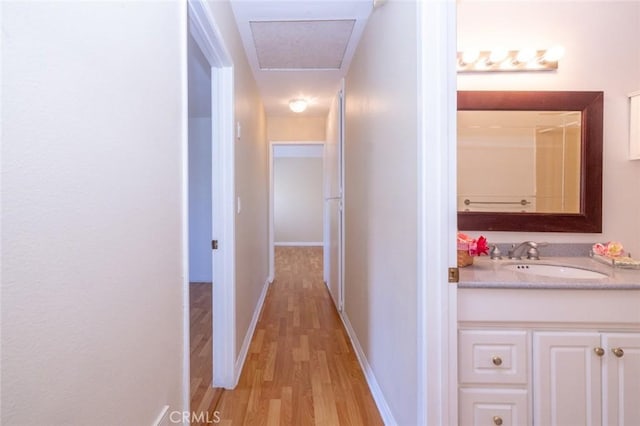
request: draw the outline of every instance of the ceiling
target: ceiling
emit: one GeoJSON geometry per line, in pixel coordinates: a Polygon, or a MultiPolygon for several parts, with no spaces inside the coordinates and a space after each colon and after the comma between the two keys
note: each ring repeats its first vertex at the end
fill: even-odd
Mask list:
{"type": "Polygon", "coordinates": [[[294,115],[323,116],[327,114],[332,100],[338,90],[341,78],[345,76],[368,17],[373,7],[373,0],[231,0],[232,6],[245,51],[258,86],[268,115],[279,116],[294,115]],[[309,106],[305,112],[298,114],[291,112],[288,107],[289,100],[303,98],[309,100],[309,106]]]}

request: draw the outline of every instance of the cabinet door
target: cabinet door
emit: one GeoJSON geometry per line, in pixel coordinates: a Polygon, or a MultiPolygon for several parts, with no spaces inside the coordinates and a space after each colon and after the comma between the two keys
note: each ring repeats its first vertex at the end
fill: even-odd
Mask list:
{"type": "Polygon", "coordinates": [[[560,332],[535,332],[533,343],[533,389],[534,409],[533,416],[535,425],[546,426],[582,425],[595,426],[602,424],[601,411],[602,386],[601,372],[602,364],[601,359],[593,350],[600,346],[600,333],[560,332]]]}
{"type": "Polygon", "coordinates": [[[606,425],[615,426],[635,426],[640,425],[640,333],[605,333],[602,340],[606,353],[603,359],[604,366],[603,373],[604,392],[603,397],[603,417],[606,425]]]}

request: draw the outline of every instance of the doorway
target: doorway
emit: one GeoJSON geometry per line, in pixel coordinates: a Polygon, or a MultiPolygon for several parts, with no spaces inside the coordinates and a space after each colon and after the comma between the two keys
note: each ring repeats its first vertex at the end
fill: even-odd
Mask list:
{"type": "Polygon", "coordinates": [[[188,142],[184,150],[184,187],[183,211],[186,218],[183,262],[186,274],[183,290],[184,309],[183,324],[184,331],[183,352],[184,365],[183,388],[183,404],[193,410],[210,410],[216,394],[212,388],[229,388],[234,387],[235,337],[235,264],[233,110],[233,73],[232,62],[206,5],[197,0],[188,0],[188,28],[184,42],[187,48],[186,69],[186,91],[188,142]],[[192,358],[192,335],[194,353],[192,358]]]}
{"type": "Polygon", "coordinates": [[[221,389],[213,387],[213,336],[212,307],[213,257],[212,253],[213,227],[212,138],[212,107],[211,67],[191,34],[189,34],[187,46],[188,66],[188,166],[189,279],[190,355],[190,405],[193,412],[201,413],[215,407],[216,401],[221,394],[221,389]]]}
{"type": "Polygon", "coordinates": [[[269,153],[269,281],[273,281],[275,274],[275,255],[276,247],[323,247],[324,210],[323,206],[325,178],[324,142],[270,142],[269,153]]]}

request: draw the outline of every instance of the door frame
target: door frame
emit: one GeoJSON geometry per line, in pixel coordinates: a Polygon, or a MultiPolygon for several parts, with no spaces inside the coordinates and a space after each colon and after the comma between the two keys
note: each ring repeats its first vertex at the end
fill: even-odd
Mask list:
{"type": "MultiPolygon", "coordinates": [[[[338,197],[339,201],[338,228],[339,235],[338,240],[338,295],[331,294],[336,308],[339,313],[343,312],[345,308],[345,279],[344,275],[345,253],[344,249],[345,245],[345,187],[344,183],[345,179],[345,119],[346,115],[345,110],[345,80],[343,77],[340,82],[339,88],[332,102],[337,102],[338,107],[335,112],[335,118],[337,121],[337,126],[336,130],[337,134],[338,176],[338,197]],[[337,296],[337,300],[333,297],[337,296]]],[[[329,258],[330,235],[328,212],[325,207],[324,218],[324,226],[325,230],[324,237],[324,249],[325,259],[329,258]]],[[[330,287],[329,279],[330,273],[330,264],[326,260],[323,270],[325,283],[330,287]]],[[[332,195],[325,185],[325,203],[328,199],[327,196],[332,195]]],[[[327,166],[326,151],[325,149],[325,171],[327,166]]],[[[331,124],[327,121],[327,130],[331,124]]],[[[327,147],[329,139],[327,134],[327,147]]],[[[325,175],[325,184],[327,186],[326,177],[325,175]]],[[[328,117],[332,117],[330,113],[328,117]]]]}
{"type": "Polygon", "coordinates": [[[456,252],[457,210],[456,205],[457,181],[456,150],[456,91],[457,79],[456,56],[456,1],[451,1],[418,2],[418,130],[418,272],[418,351],[417,355],[418,363],[418,423],[426,425],[458,424],[457,371],[457,285],[448,283],[448,267],[457,267],[456,252]]]}
{"type": "MultiPolygon", "coordinates": [[[[268,162],[269,196],[268,222],[269,247],[268,251],[269,261],[269,273],[268,280],[271,284],[275,278],[275,244],[274,227],[275,223],[274,204],[274,158],[275,160],[274,151],[276,146],[307,145],[321,145],[323,148],[323,155],[322,159],[323,163],[323,183],[324,181],[324,169],[325,155],[324,151],[325,141],[269,141],[268,162]]],[[[323,227],[325,221],[323,211],[323,227]]]]}
{"type": "MultiPolygon", "coordinates": [[[[212,325],[213,335],[212,343],[213,379],[212,386],[230,388],[235,385],[234,374],[236,338],[235,327],[235,209],[234,168],[235,162],[234,143],[234,72],[232,58],[227,50],[220,32],[206,4],[199,0],[187,0],[188,22],[187,32],[192,35],[211,67],[212,143],[212,238],[219,241],[218,250],[213,251],[212,325]]],[[[188,136],[183,151],[183,260],[184,268],[183,301],[184,306],[183,327],[184,338],[183,343],[183,399],[185,408],[190,406],[190,379],[189,288],[188,267],[189,263],[188,236],[188,136]]],[[[185,68],[185,100],[183,105],[185,121],[188,120],[188,106],[187,73],[185,68]]],[[[186,34],[183,43],[186,53],[187,39],[186,34]]]]}

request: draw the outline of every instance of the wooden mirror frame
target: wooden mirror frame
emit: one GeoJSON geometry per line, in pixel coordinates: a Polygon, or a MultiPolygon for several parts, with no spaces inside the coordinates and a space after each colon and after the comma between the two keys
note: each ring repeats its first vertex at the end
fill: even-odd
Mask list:
{"type": "Polygon", "coordinates": [[[458,110],[478,110],[511,111],[516,110],[539,111],[582,111],[581,138],[580,214],[493,212],[458,212],[458,229],[463,230],[488,231],[560,232],[589,233],[602,233],[602,185],[603,151],[603,92],[599,91],[457,91],[458,110]]]}

